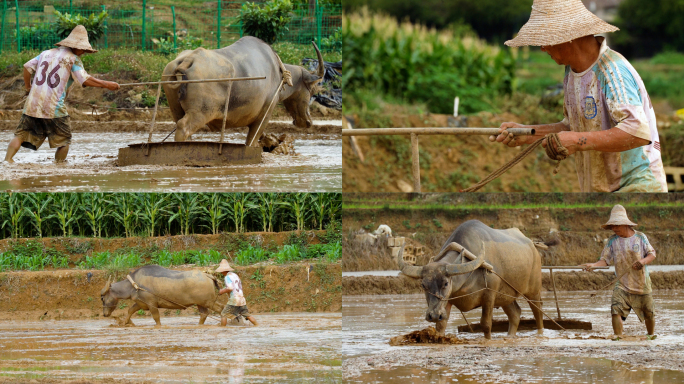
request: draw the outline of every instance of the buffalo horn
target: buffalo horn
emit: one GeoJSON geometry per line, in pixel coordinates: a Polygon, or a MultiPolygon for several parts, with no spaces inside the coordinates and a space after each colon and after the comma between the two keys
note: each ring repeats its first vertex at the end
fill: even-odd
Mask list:
{"type": "Polygon", "coordinates": [[[413,266],[404,263],[403,256],[403,252],[406,245],[402,245],[402,247],[398,254],[397,259],[398,266],[400,267],[402,273],[407,276],[413,278],[417,279],[422,278],[422,273],[423,267],[413,266]]]}
{"type": "Polygon", "coordinates": [[[318,64],[317,75],[321,77],[322,78],[324,77],[325,73],[324,61],[321,53],[316,44],[312,41],[313,46],[316,52],[318,59],[318,64]]]}
{"type": "MultiPolygon", "coordinates": [[[[449,276],[461,274],[469,273],[481,267],[485,263],[484,256],[480,256],[471,261],[466,263],[458,264],[448,264],[446,267],[446,271],[449,276]]],[[[451,243],[452,250],[466,253],[470,253],[459,244],[455,243],[451,243]]]]}
{"type": "Polygon", "coordinates": [[[101,292],[101,296],[105,295],[109,290],[111,286],[112,281],[112,277],[110,276],[104,288],[101,292]]]}

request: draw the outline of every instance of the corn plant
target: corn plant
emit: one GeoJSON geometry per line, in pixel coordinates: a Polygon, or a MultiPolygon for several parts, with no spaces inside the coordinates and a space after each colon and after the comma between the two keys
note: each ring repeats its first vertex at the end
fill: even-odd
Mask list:
{"type": "Polygon", "coordinates": [[[102,229],[105,224],[105,219],[108,215],[109,208],[109,204],[103,193],[86,193],[84,197],[84,202],[88,202],[84,211],[93,235],[93,237],[101,237],[102,229]]]}
{"type": "Polygon", "coordinates": [[[250,245],[248,248],[242,249],[237,252],[235,259],[238,265],[246,265],[255,263],[267,260],[268,256],[267,251],[263,249],[258,247],[254,247],[250,245]]]}
{"type": "Polygon", "coordinates": [[[236,233],[244,232],[244,220],[247,216],[249,210],[256,208],[256,205],[251,200],[253,193],[232,193],[227,195],[228,198],[224,205],[229,213],[234,225],[236,233]]]}
{"type": "Polygon", "coordinates": [[[198,214],[202,212],[201,206],[199,204],[199,194],[195,193],[177,193],[172,195],[174,200],[172,204],[176,208],[176,213],[172,214],[168,221],[170,223],[177,221],[180,226],[182,235],[189,235],[192,225],[198,214]]]}
{"type": "Polygon", "coordinates": [[[279,263],[283,263],[287,262],[300,260],[304,258],[303,253],[301,249],[298,245],[284,245],[282,249],[274,255],[275,261],[279,263]]]}
{"type": "Polygon", "coordinates": [[[222,202],[226,195],[224,195],[213,193],[211,194],[203,194],[201,210],[207,215],[210,226],[206,226],[211,229],[211,234],[218,234],[221,222],[227,217],[227,213],[222,202]]]}
{"type": "Polygon", "coordinates": [[[282,195],[275,193],[257,193],[257,203],[255,204],[258,210],[261,220],[264,232],[273,232],[273,221],[277,214],[280,207],[288,206],[289,205],[286,201],[282,201],[282,195]]]}
{"type": "Polygon", "coordinates": [[[52,207],[53,211],[53,215],[57,218],[61,230],[64,237],[72,236],[73,232],[73,226],[79,219],[80,201],[79,194],[75,193],[57,193],[53,195],[55,203],[52,207]]]}
{"type": "Polygon", "coordinates": [[[152,237],[155,236],[155,229],[163,216],[168,214],[168,210],[171,203],[168,194],[158,193],[150,193],[148,194],[142,194],[138,196],[140,204],[143,208],[143,212],[140,216],[140,218],[145,225],[148,236],[152,237]]]}
{"type": "Polygon", "coordinates": [[[306,223],[311,216],[310,201],[310,195],[306,193],[292,193],[288,195],[288,203],[289,211],[288,213],[292,219],[296,222],[296,230],[301,231],[306,229],[306,223]]]}
{"type": "Polygon", "coordinates": [[[49,215],[50,204],[52,201],[52,197],[44,193],[40,194],[28,193],[25,195],[28,206],[23,207],[27,215],[32,218],[32,223],[37,231],[38,237],[43,237],[43,222],[56,216],[52,215],[49,215]]]}
{"type": "Polygon", "coordinates": [[[8,226],[11,234],[11,238],[18,238],[19,236],[20,222],[26,211],[23,208],[23,198],[21,194],[14,193],[10,193],[6,201],[7,217],[2,223],[2,227],[8,226]]]}
{"type": "Polygon", "coordinates": [[[135,198],[134,194],[126,193],[120,193],[116,194],[113,194],[113,199],[108,202],[118,208],[111,211],[111,216],[124,227],[125,238],[133,236],[135,222],[138,215],[138,211],[135,206],[135,198]]]}

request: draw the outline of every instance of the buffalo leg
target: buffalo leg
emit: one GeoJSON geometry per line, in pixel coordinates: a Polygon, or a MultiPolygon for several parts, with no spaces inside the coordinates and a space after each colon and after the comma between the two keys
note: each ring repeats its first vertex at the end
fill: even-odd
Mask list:
{"type": "Polygon", "coordinates": [[[245,144],[247,145],[255,138],[251,146],[259,146],[258,142],[263,133],[268,125],[271,116],[271,112],[269,110],[265,116],[260,116],[251,124],[247,127],[249,128],[247,138],[245,144]],[[257,131],[262,120],[263,118],[263,123],[261,126],[260,132],[258,133],[259,137],[254,138],[257,134],[257,131]]]}
{"type": "Polygon", "coordinates": [[[153,317],[156,323],[155,327],[159,327],[161,326],[160,317],[159,311],[157,307],[153,307],[151,306],[150,305],[149,310],[153,317]]]}
{"type": "Polygon", "coordinates": [[[537,293],[532,295],[528,295],[527,297],[530,301],[529,304],[534,316],[539,336],[542,335],[544,327],[543,322],[544,316],[542,312],[542,304],[541,293],[537,293]]]}
{"type": "Polygon", "coordinates": [[[450,312],[451,310],[452,304],[447,302],[446,307],[445,305],[446,314],[446,318],[442,320],[436,322],[435,327],[438,334],[443,335],[445,334],[445,332],[448,320],[450,316],[450,312]]]}
{"type": "Polygon", "coordinates": [[[123,325],[125,325],[129,323],[133,324],[130,320],[131,316],[137,311],[141,308],[138,304],[137,301],[134,305],[129,308],[127,315],[124,322],[123,321],[123,325]]]}
{"type": "Polygon", "coordinates": [[[194,133],[201,128],[207,123],[206,118],[202,113],[194,112],[189,112],[182,118],[176,123],[177,127],[175,134],[175,141],[179,142],[186,141],[194,133]]]}
{"type": "Polygon", "coordinates": [[[480,323],[486,339],[491,339],[492,321],[493,312],[495,299],[494,295],[490,291],[483,295],[482,300],[482,315],[480,323]]]}
{"type": "Polygon", "coordinates": [[[518,302],[514,300],[514,301],[507,305],[502,307],[504,311],[508,318],[509,323],[508,336],[516,336],[520,320],[521,310],[520,306],[516,303],[518,302]]]}
{"type": "Polygon", "coordinates": [[[200,313],[200,316],[199,325],[204,325],[206,319],[208,315],[208,309],[199,305],[197,306],[200,313]]]}

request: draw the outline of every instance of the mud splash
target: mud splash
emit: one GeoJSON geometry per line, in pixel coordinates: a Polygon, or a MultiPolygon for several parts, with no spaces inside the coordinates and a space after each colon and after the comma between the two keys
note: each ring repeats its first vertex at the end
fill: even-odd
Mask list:
{"type": "Polygon", "coordinates": [[[462,344],[466,342],[462,340],[455,335],[451,334],[443,335],[439,335],[434,327],[429,327],[422,330],[410,332],[409,334],[392,337],[388,343],[393,346],[424,344],[462,344]]]}
{"type": "Polygon", "coordinates": [[[109,327],[110,321],[1,322],[0,327],[0,381],[24,382],[33,379],[53,381],[84,380],[91,382],[196,382],[262,382],[341,381],[341,359],[338,349],[341,338],[341,314],[292,313],[288,314],[257,314],[260,327],[221,327],[196,325],[197,319],[180,317],[167,320],[167,325],[155,329],[153,319],[139,320],[136,327],[109,327]]]}
{"type": "MultiPolygon", "coordinates": [[[[30,192],[51,190],[63,192],[98,191],[122,192],[139,190],[184,192],[199,191],[207,192],[252,191],[258,192],[291,190],[341,192],[341,141],[339,135],[294,135],[296,156],[275,155],[266,152],[262,156],[263,163],[258,165],[197,168],[193,167],[141,166],[117,167],[116,162],[118,148],[146,140],[140,133],[75,133],[66,165],[53,165],[54,152],[46,143],[37,151],[22,149],[15,157],[16,165],[0,164],[0,189],[30,192]]],[[[226,136],[226,142],[244,143],[245,134],[233,133],[226,136]]],[[[193,136],[193,140],[219,140],[219,134],[207,133],[193,136]]],[[[4,131],[0,136],[0,142],[8,142],[14,133],[4,131]]],[[[167,135],[159,134],[153,136],[153,141],[161,141],[167,135]]]]}

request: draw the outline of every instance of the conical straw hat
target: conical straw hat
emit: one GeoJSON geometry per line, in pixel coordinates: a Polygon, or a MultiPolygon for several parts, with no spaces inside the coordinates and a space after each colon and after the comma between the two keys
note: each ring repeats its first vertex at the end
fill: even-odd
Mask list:
{"type": "Polygon", "coordinates": [[[216,273],[221,272],[228,271],[226,272],[234,271],[234,269],[230,267],[230,266],[226,259],[222,259],[219,266],[215,271],[216,273]]]}
{"type": "Polygon", "coordinates": [[[607,223],[601,226],[604,229],[610,229],[611,226],[618,225],[626,225],[634,227],[639,224],[634,223],[628,219],[627,215],[626,210],[623,206],[618,204],[613,207],[610,218],[607,223]]]}
{"type": "Polygon", "coordinates": [[[505,42],[506,45],[516,47],[531,45],[532,46],[550,46],[564,43],[585,36],[617,31],[618,28],[603,21],[588,10],[580,0],[534,0],[530,18],[527,23],[523,26],[515,38],[505,42]]]}
{"type": "Polygon", "coordinates": [[[68,37],[54,45],[84,50],[85,52],[90,53],[94,53],[98,50],[93,49],[89,42],[87,33],[86,28],[82,25],[77,25],[71,32],[68,37]]]}

